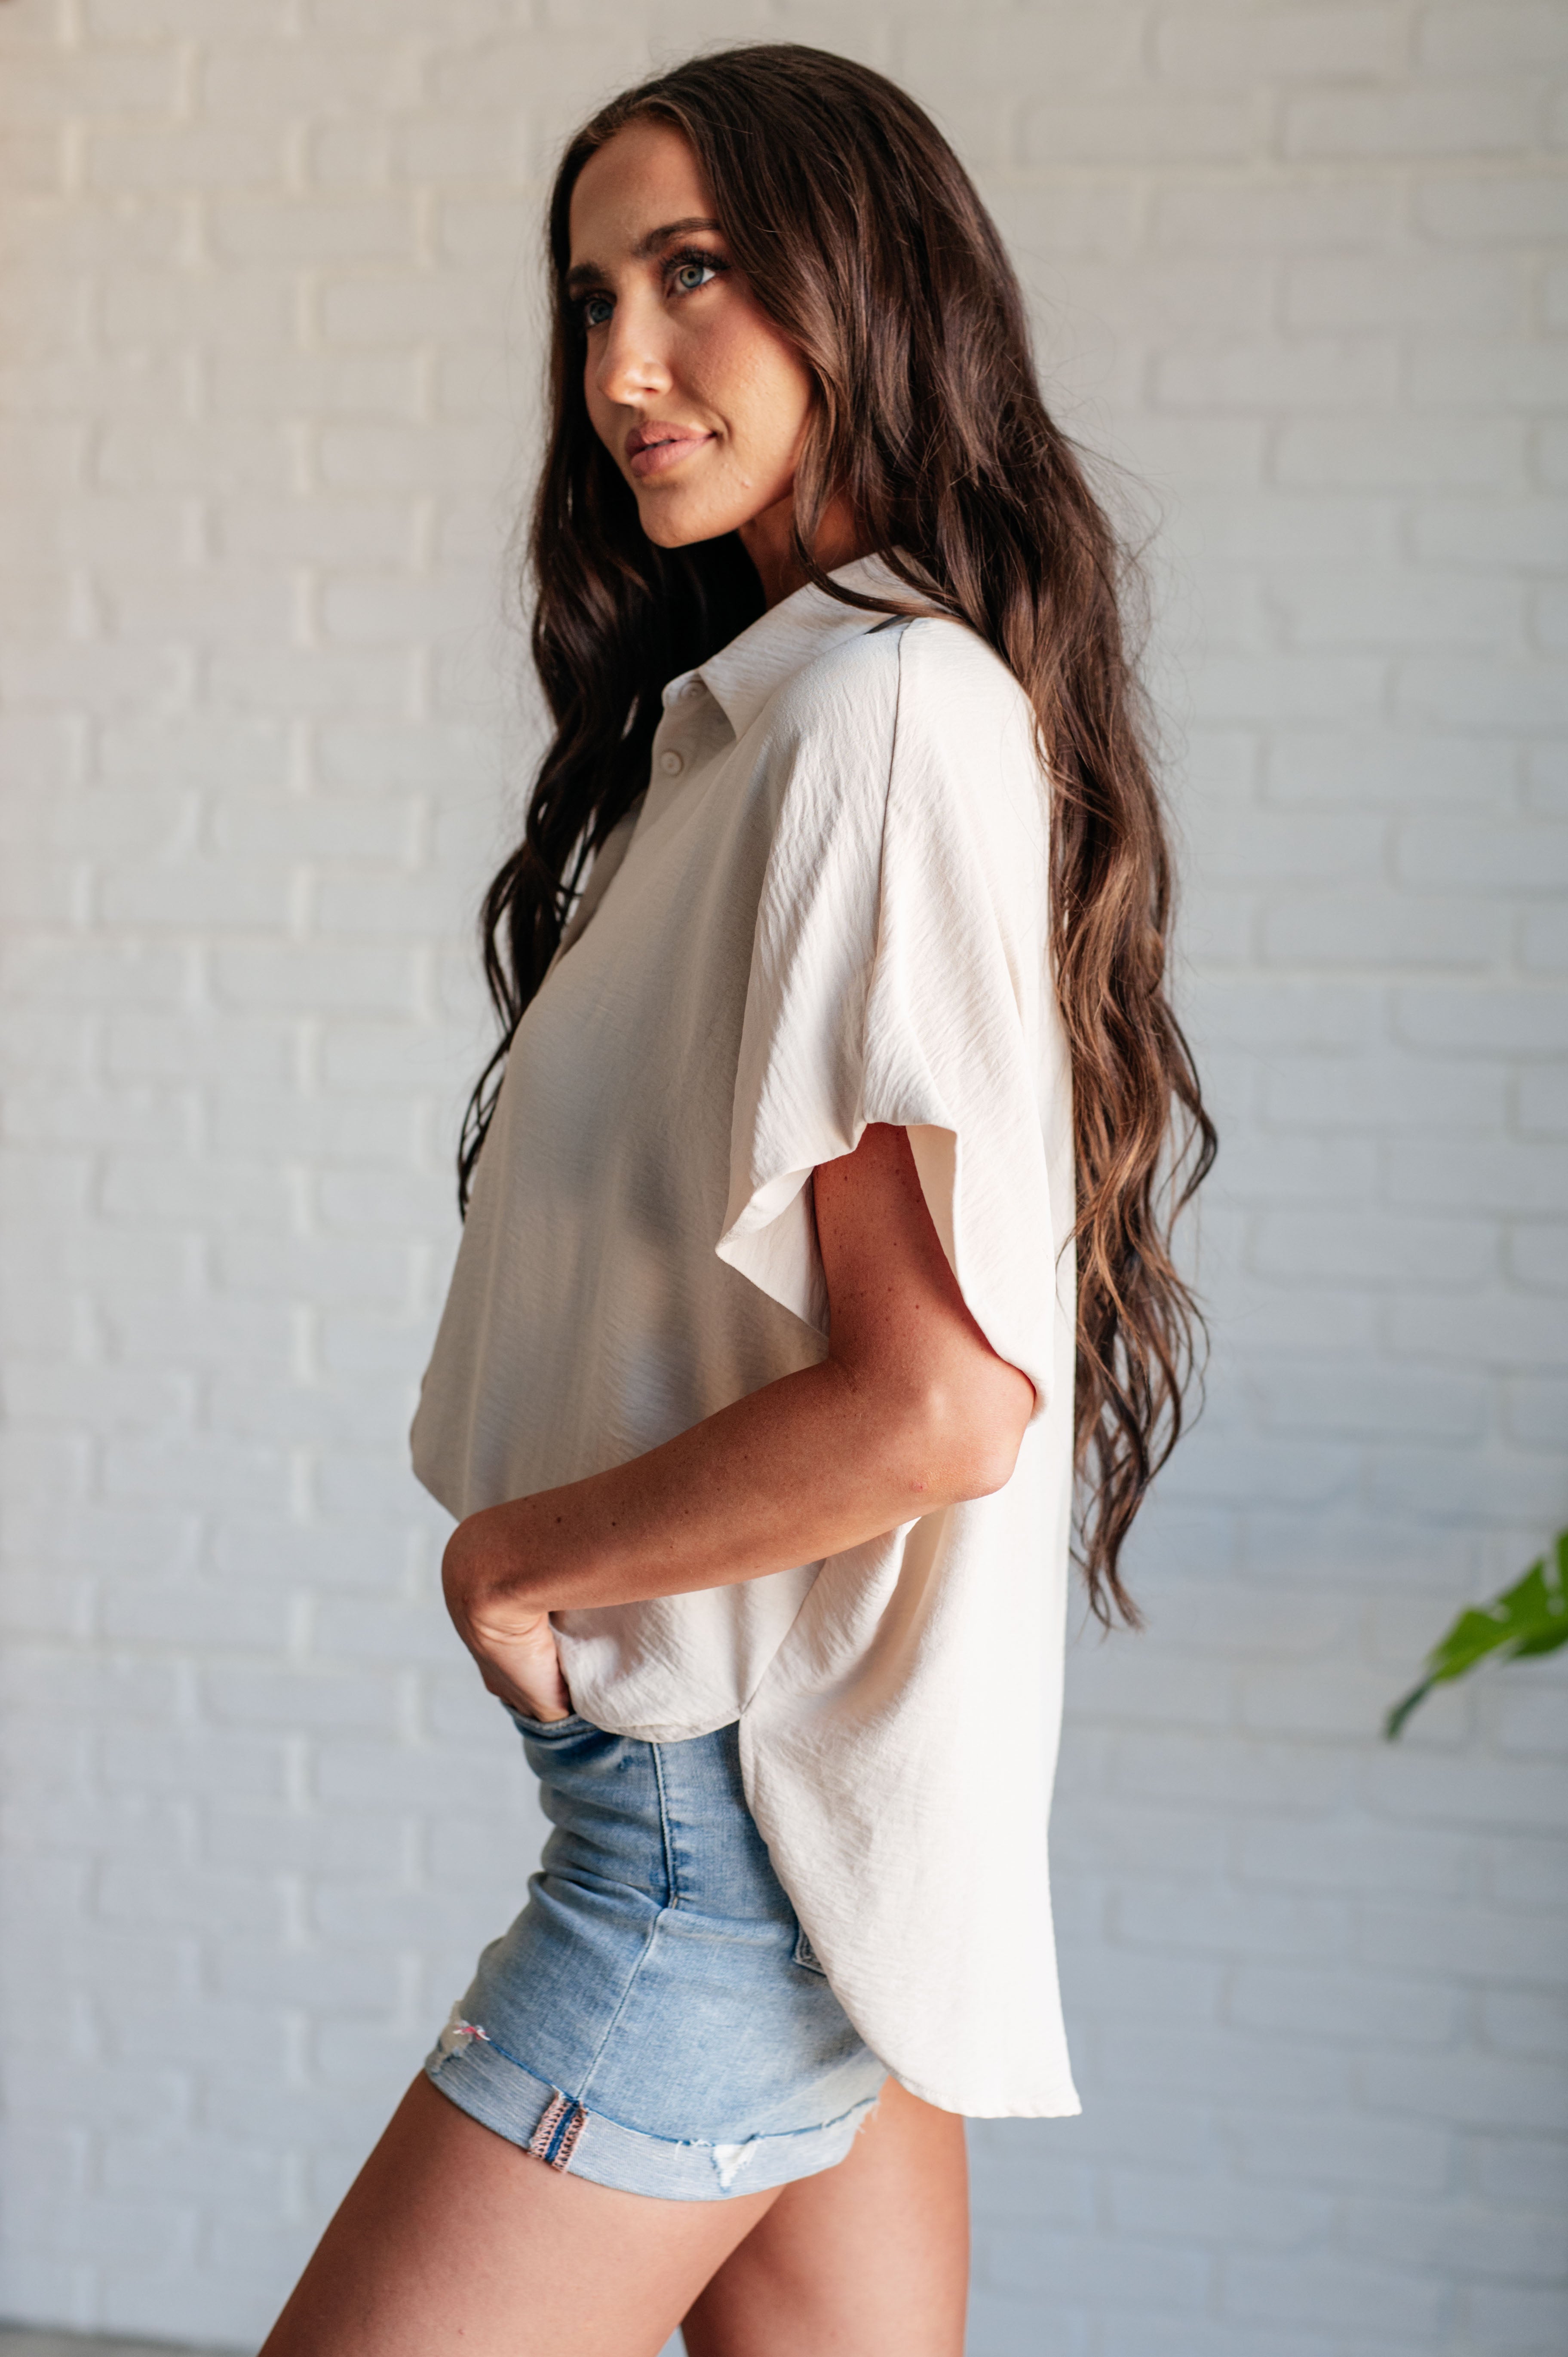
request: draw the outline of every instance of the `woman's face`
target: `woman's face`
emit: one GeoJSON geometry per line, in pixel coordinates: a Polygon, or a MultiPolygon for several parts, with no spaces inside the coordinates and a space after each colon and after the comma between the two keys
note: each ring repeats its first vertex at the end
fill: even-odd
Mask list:
{"type": "Polygon", "coordinates": [[[643,531],[660,547],[677,547],[738,530],[763,570],[761,543],[787,543],[793,479],[812,399],[812,380],[795,349],[760,311],[733,263],[692,148],[671,126],[639,121],[618,132],[582,169],[571,199],[568,295],[577,307],[585,342],[585,391],[591,423],[636,496],[643,531]]]}

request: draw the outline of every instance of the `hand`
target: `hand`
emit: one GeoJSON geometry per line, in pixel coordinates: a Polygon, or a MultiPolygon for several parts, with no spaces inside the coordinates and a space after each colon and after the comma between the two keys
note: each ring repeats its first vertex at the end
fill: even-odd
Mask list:
{"type": "Polygon", "coordinates": [[[447,1609],[460,1637],[475,1658],[486,1688],[525,1717],[543,1721],[562,1720],[574,1708],[560,1664],[554,1632],[547,1611],[510,1593],[496,1564],[485,1517],[481,1512],[464,1521],[452,1534],[443,1557],[443,1587],[447,1609]]]}

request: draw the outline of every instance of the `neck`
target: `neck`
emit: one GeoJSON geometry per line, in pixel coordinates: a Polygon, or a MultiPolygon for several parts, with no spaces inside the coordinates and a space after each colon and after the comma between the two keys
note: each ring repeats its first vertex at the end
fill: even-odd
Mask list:
{"type": "MultiPolygon", "coordinates": [[[[766,607],[770,609],[805,584],[807,578],[795,555],[792,544],[793,496],[788,494],[739,528],[740,539],[760,578],[766,607]]],[[[847,504],[841,499],[830,502],[818,530],[813,554],[820,569],[830,572],[869,552],[847,504]]]]}

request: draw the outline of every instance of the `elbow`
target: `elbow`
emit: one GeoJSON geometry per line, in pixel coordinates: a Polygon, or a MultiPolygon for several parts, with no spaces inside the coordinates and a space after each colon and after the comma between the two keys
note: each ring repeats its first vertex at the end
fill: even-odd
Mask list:
{"type": "Polygon", "coordinates": [[[923,1394],[908,1437],[914,1492],[927,1501],[918,1511],[976,1500],[1002,1490],[1013,1476],[1026,1428],[1035,1410],[1036,1394],[1028,1379],[1007,1362],[993,1357],[977,1368],[972,1362],[948,1381],[932,1383],[923,1394]]]}
{"type": "Polygon", "coordinates": [[[976,1436],[965,1458],[955,1489],[955,1502],[975,1500],[993,1494],[1004,1488],[1014,1474],[1021,1445],[1026,1416],[1013,1430],[992,1428],[983,1436],[976,1436]]]}
{"type": "Polygon", "coordinates": [[[965,1419],[955,1472],[955,1501],[975,1500],[1004,1489],[1015,1471],[1024,1435],[1035,1407],[1036,1394],[1028,1380],[1015,1369],[1004,1370],[1012,1380],[1006,1386],[997,1384],[983,1415],[971,1415],[965,1419]]]}

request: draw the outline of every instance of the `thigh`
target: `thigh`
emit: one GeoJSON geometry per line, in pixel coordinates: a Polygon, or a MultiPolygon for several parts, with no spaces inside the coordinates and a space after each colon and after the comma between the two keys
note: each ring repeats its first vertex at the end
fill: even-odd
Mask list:
{"type": "Polygon", "coordinates": [[[861,2131],[848,2158],[832,2169],[789,2185],[714,2274],[682,2321],[688,2357],[962,2357],[968,2271],[968,2188],[962,2120],[920,2102],[889,2080],[876,2113],[861,2131]]]}
{"type": "Polygon", "coordinates": [[[698,2290],[779,2196],[769,2191],[715,2202],[682,2202],[618,2191],[554,2169],[480,2125],[422,2078],[415,2081],[331,2223],[261,2354],[265,2357],[655,2357],[698,2290]]]}

